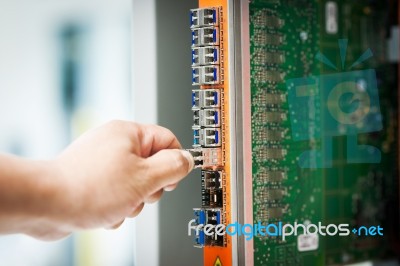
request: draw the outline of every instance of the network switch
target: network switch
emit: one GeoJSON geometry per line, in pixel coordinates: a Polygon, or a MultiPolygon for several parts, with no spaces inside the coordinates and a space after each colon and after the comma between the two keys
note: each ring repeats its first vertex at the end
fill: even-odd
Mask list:
{"type": "MultiPolygon", "coordinates": [[[[193,132],[193,150],[197,168],[201,168],[201,208],[195,209],[196,224],[218,225],[234,223],[253,224],[289,224],[319,221],[325,223],[348,222],[354,229],[362,225],[379,223],[387,228],[389,237],[370,238],[354,236],[309,238],[314,242],[304,242],[303,234],[282,241],[277,237],[255,235],[248,241],[243,235],[207,236],[203,230],[196,236],[195,246],[204,248],[204,265],[346,265],[365,260],[382,260],[396,256],[393,246],[398,245],[398,212],[393,211],[399,199],[398,180],[398,96],[397,63],[387,61],[389,49],[386,43],[394,38],[389,27],[398,27],[398,1],[384,1],[386,5],[378,5],[373,1],[361,0],[353,3],[349,1],[311,0],[294,1],[274,0],[231,1],[223,0],[199,0],[199,9],[190,10],[192,43],[187,50],[191,52],[192,84],[196,86],[192,92],[193,132]],[[338,77],[343,73],[375,69],[377,75],[366,79],[364,83],[377,79],[379,83],[379,98],[381,109],[374,107],[374,112],[381,112],[382,129],[378,132],[361,132],[358,139],[354,136],[364,125],[358,124],[351,137],[346,125],[333,123],[329,118],[335,108],[345,108],[344,117],[354,111],[344,107],[345,93],[338,106],[330,98],[343,81],[340,77],[327,83],[310,84],[307,78],[338,77]],[[374,146],[380,150],[381,163],[349,163],[352,159],[349,144],[355,137],[357,145],[374,146]],[[365,59],[367,47],[375,56],[354,65],[355,60],[365,59]],[[332,163],[328,168],[319,164],[330,159],[332,163]],[[379,42],[374,42],[378,33],[386,38],[379,42]],[[335,22],[335,33],[325,27],[335,22]],[[292,80],[299,81],[294,88],[289,85],[292,80]],[[342,40],[350,37],[348,47],[342,40]],[[369,205],[372,211],[364,212],[369,205]],[[315,57],[323,53],[325,57],[315,57]],[[304,117],[297,119],[303,113],[304,117]]],[[[368,94],[368,85],[362,92],[368,94]]],[[[370,99],[378,100],[377,94],[370,99]]]]}
{"type": "MultiPolygon", "coordinates": [[[[202,169],[202,186],[201,193],[202,209],[194,209],[196,217],[204,217],[206,224],[210,225],[227,224],[231,218],[227,215],[230,211],[225,207],[230,204],[229,191],[229,183],[225,179],[230,167],[224,163],[229,159],[229,143],[225,135],[229,132],[223,113],[225,105],[229,98],[229,88],[224,82],[228,75],[228,59],[226,55],[228,48],[227,43],[223,37],[223,28],[227,28],[227,21],[224,15],[224,9],[227,9],[225,0],[217,0],[221,5],[213,6],[211,2],[202,8],[190,10],[192,39],[192,85],[200,86],[192,91],[193,131],[193,149],[189,151],[195,156],[196,167],[202,169]]],[[[230,242],[227,240],[227,236],[207,235],[202,231],[195,237],[195,247],[205,247],[205,252],[216,252],[213,247],[226,247],[219,257],[223,259],[225,264],[229,265],[230,242]]]]}

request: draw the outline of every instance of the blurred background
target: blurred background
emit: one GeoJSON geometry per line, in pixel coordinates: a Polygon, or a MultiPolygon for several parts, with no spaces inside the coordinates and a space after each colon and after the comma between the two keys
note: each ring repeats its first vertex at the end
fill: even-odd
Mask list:
{"type": "MultiPolygon", "coordinates": [[[[191,91],[190,68],[190,33],[188,21],[188,10],[196,6],[196,1],[128,0],[12,0],[0,0],[0,151],[37,159],[46,159],[54,157],[74,139],[85,131],[113,119],[128,119],[148,123],[158,123],[171,129],[186,148],[191,145],[191,126],[190,97],[191,91]]],[[[23,235],[0,236],[0,265],[60,266],[145,265],[187,265],[187,261],[192,261],[191,265],[202,265],[202,250],[193,248],[192,238],[187,236],[187,223],[192,217],[192,207],[200,205],[200,181],[190,177],[183,181],[174,193],[166,193],[159,204],[146,206],[141,216],[134,220],[127,220],[117,231],[97,230],[76,233],[66,239],[55,242],[42,242],[23,235]]]]}
{"type": "MultiPolygon", "coordinates": [[[[50,158],[56,155],[69,143],[84,131],[114,118],[125,119],[132,119],[131,78],[131,28],[132,4],[130,0],[78,0],[58,1],[42,0],[38,1],[24,0],[9,1],[0,0],[0,151],[31,158],[50,158]]],[[[25,236],[0,236],[0,265],[133,265],[134,221],[128,221],[119,230],[113,231],[99,230],[75,234],[62,241],[54,242],[41,242],[25,236]]]]}

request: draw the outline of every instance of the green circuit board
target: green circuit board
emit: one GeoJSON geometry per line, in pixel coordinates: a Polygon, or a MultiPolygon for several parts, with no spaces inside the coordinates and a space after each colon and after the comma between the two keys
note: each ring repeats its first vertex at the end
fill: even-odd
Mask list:
{"type": "MultiPolygon", "coordinates": [[[[384,38],[386,29],[383,20],[376,19],[387,14],[386,6],[369,6],[367,1],[335,1],[332,8],[332,1],[304,0],[252,0],[250,6],[251,100],[252,122],[253,219],[255,223],[267,224],[309,224],[337,224],[346,223],[350,225],[349,229],[379,225],[384,228],[385,236],[359,236],[352,233],[348,236],[320,236],[305,240],[295,236],[287,237],[285,241],[275,236],[257,236],[254,240],[254,265],[328,265],[382,259],[392,256],[390,248],[390,233],[398,234],[397,211],[390,212],[391,205],[398,200],[397,134],[398,130],[397,82],[395,68],[387,62],[384,42],[377,42],[376,38],[384,38]],[[293,118],[296,114],[289,100],[288,84],[291,80],[360,70],[375,69],[379,95],[382,130],[357,134],[357,144],[372,145],[381,151],[381,163],[348,163],[347,133],[326,139],[313,137],[325,135],[319,119],[310,119],[295,122],[299,125],[293,128],[293,118]],[[319,150],[331,152],[332,165],[312,168],[299,167],[299,156],[306,150],[319,150]],[[350,69],[347,67],[357,60],[367,49],[371,49],[374,56],[350,69]],[[337,43],[343,38],[348,42],[345,65],[337,43]],[[310,139],[299,140],[294,137],[298,128],[309,131],[310,139]],[[315,59],[318,53],[323,54],[335,68],[315,59]]],[[[323,117],[321,109],[319,105],[314,110],[313,117],[323,117]]],[[[304,108],[310,107],[305,103],[304,108]]]]}

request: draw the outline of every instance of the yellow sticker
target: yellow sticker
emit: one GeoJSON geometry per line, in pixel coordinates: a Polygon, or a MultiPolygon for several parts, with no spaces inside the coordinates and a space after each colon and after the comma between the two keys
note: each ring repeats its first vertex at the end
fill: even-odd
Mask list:
{"type": "Polygon", "coordinates": [[[214,266],[222,266],[222,265],[221,261],[219,257],[217,257],[216,262],[215,260],[214,266]]]}

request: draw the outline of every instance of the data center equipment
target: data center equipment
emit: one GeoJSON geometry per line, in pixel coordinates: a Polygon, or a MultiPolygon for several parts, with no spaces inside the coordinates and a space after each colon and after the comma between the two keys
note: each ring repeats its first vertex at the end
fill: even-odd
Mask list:
{"type": "Polygon", "coordinates": [[[192,82],[193,146],[191,150],[196,162],[196,168],[200,168],[202,206],[194,206],[195,225],[208,225],[212,228],[222,225],[252,225],[252,235],[244,233],[228,234],[206,233],[202,226],[194,238],[194,246],[204,249],[204,265],[343,265],[366,261],[377,262],[398,260],[400,255],[399,182],[399,46],[399,2],[394,0],[199,0],[199,5],[190,10],[191,53],[192,82]],[[286,225],[298,226],[300,234],[282,237],[282,228],[286,225]],[[304,231],[311,225],[315,225],[316,234],[304,231]],[[254,234],[257,226],[270,234],[254,234]]]}

